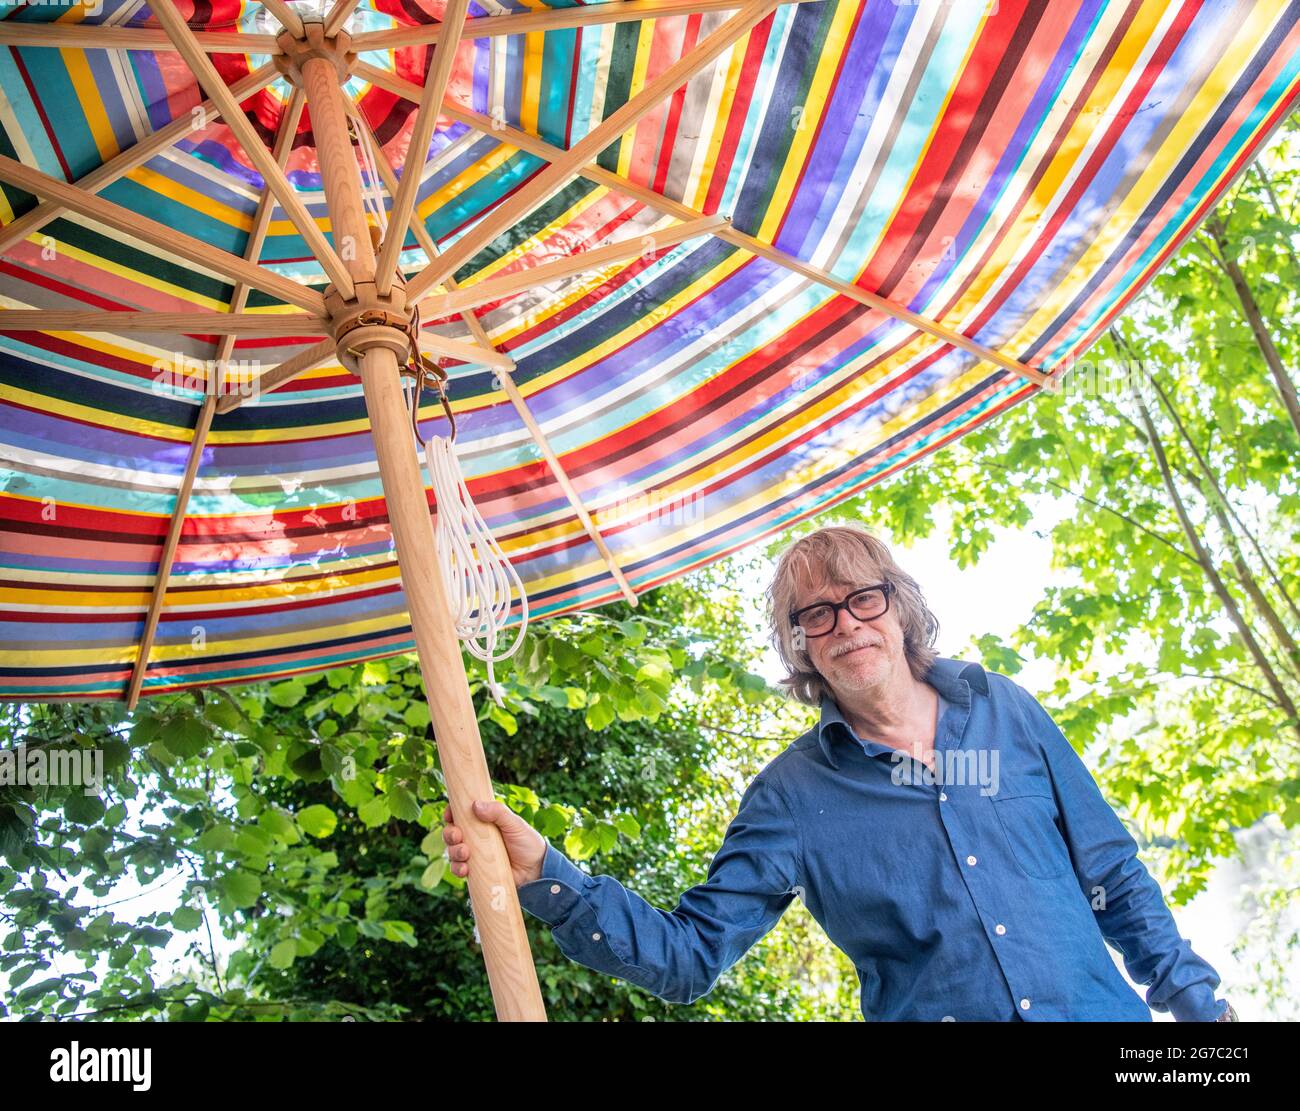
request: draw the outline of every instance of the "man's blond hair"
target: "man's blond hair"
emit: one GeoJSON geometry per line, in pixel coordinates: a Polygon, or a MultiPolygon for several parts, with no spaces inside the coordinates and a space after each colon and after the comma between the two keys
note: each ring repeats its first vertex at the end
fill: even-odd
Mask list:
{"type": "Polygon", "coordinates": [[[933,647],[939,624],[927,605],[916,581],[898,566],[886,545],[859,525],[826,526],[793,543],[781,556],[766,596],[773,644],[788,673],[778,684],[799,701],[816,707],[831,690],[796,636],[788,614],[795,608],[799,587],[819,580],[851,587],[887,582],[895,587],[890,604],[903,630],[905,654],[913,677],[922,681],[938,654],[933,647]]]}

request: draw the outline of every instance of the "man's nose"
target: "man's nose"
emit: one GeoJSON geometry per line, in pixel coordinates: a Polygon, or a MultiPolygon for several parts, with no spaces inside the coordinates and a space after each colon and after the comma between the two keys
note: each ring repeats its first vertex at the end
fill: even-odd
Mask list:
{"type": "Polygon", "coordinates": [[[832,629],[832,633],[838,634],[840,630],[841,619],[843,619],[844,631],[847,635],[852,635],[865,623],[853,615],[846,605],[836,612],[836,622],[832,629]]]}

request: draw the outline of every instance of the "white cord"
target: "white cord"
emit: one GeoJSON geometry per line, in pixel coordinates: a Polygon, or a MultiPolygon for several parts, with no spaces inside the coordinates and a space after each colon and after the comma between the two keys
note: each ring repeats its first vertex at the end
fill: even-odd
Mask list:
{"type": "Polygon", "coordinates": [[[365,172],[365,185],[363,189],[363,206],[374,214],[382,235],[386,234],[388,221],[382,198],[377,166],[370,144],[362,133],[362,127],[359,121],[354,121],[362,166],[365,172]]]}
{"type": "Polygon", "coordinates": [[[436,552],[457,633],[471,655],[487,663],[489,689],[498,706],[502,705],[503,690],[496,681],[492,664],[513,655],[522,643],[528,620],[528,599],[520,578],[491,533],[470,496],[450,438],[434,436],[424,443],[425,464],[437,501],[436,552]],[[521,615],[516,637],[507,649],[497,650],[497,636],[507,623],[512,599],[512,588],[520,597],[521,615]]]}

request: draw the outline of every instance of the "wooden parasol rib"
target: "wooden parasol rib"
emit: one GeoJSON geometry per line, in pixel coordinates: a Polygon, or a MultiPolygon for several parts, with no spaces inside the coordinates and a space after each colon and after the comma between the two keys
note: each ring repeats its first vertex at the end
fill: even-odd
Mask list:
{"type": "MultiPolygon", "coordinates": [[[[181,116],[122,151],[116,156],[78,180],[75,187],[89,193],[97,193],[194,131],[193,112],[202,112],[204,118],[215,113],[215,106],[209,98],[189,114],[181,116]]],[[[25,239],[68,210],[56,202],[45,201],[0,229],[0,254],[25,239]]],[[[279,75],[275,66],[269,63],[239,80],[229,89],[236,100],[241,101],[275,81],[279,75]]]]}
{"type": "MultiPolygon", "coordinates": [[[[298,375],[337,358],[337,345],[333,339],[327,339],[309,348],[304,349],[275,367],[262,373],[254,384],[254,396],[264,396],[298,375]]],[[[217,406],[217,413],[226,413],[238,408],[246,399],[229,393],[220,399],[217,406]]]]}
{"type": "MultiPolygon", "coordinates": [[[[273,153],[278,165],[286,167],[305,105],[305,96],[300,89],[295,89],[280,122],[273,153]]],[[[249,262],[257,262],[260,258],[275,207],[274,198],[268,189],[264,189],[258,205],[245,249],[245,256],[249,262]]],[[[219,344],[216,359],[218,370],[226,366],[234,349],[234,336],[226,333],[219,344]]],[[[246,305],[250,289],[245,283],[238,283],[235,288],[230,305],[230,313],[240,313],[246,305]]]]}
{"type": "Polygon", "coordinates": [[[316,316],[326,312],[323,296],[306,286],[248,262],[237,256],[59,180],[5,156],[0,156],[0,179],[36,195],[57,201],[69,210],[106,225],[235,282],[243,281],[284,301],[300,306],[316,316]]]}
{"type": "MultiPolygon", "coordinates": [[[[947,326],[924,317],[900,305],[840,279],[732,226],[716,232],[721,239],[784,267],[910,326],[1012,372],[1040,386],[1048,380],[1045,373],[975,341],[947,326]]],[[[569,152],[483,114],[445,103],[442,109],[444,115],[553,163],[564,158],[569,152]]],[[[704,213],[631,181],[592,162],[579,169],[579,175],[683,220],[699,219],[704,213]]],[[[361,62],[357,74],[410,101],[418,96],[419,87],[395,75],[361,62]]]]}
{"type": "Polygon", "coordinates": [[[388,296],[397,272],[397,261],[409,228],[434,129],[455,58],[455,49],[466,18],[469,0],[448,0],[442,25],[455,40],[435,48],[433,62],[427,74],[400,184],[393,204],[375,272],[376,289],[380,296],[388,296]]]}
{"type": "MultiPolygon", "coordinates": [[[[163,608],[173,563],[202,451],[218,399],[223,390],[219,388],[206,398],[201,408],[184,474],[159,562],[152,596],[126,696],[127,708],[132,711],[138,702],[160,616],[163,608]]],[[[281,118],[275,144],[274,157],[281,168],[287,164],[305,101],[301,90],[296,90],[281,118]]],[[[245,261],[255,265],[260,257],[274,207],[274,199],[268,190],[263,190],[245,249],[245,261]]],[[[234,335],[227,332],[219,343],[215,370],[217,386],[224,386],[225,370],[234,346],[234,335]]],[[[230,314],[238,314],[246,304],[249,287],[240,282],[235,288],[230,305],[230,314]]]]}
{"type": "Polygon", "coordinates": [[[242,147],[335,286],[347,300],[355,295],[349,269],[330,244],[241,109],[209,59],[202,51],[189,27],[172,0],[152,0],[151,9],[162,24],[198,81],[218,108],[223,120],[232,131],[242,147]]]}
{"type": "Polygon", "coordinates": [[[216,401],[215,396],[208,396],[200,408],[187,462],[160,557],[154,588],[138,648],[136,661],[129,681],[125,699],[128,709],[133,710],[137,704],[162,609],[170,574],[198,467],[201,460],[216,401]]]}
{"type": "Polygon", "coordinates": [[[360,0],[338,0],[325,21],[324,32],[326,37],[334,37],[344,26],[347,20],[357,7],[360,0]]]}
{"type": "Polygon", "coordinates": [[[147,333],[174,333],[184,335],[205,335],[275,337],[292,337],[328,333],[330,324],[326,317],[303,314],[219,313],[181,313],[89,310],[10,310],[0,312],[0,333],[27,331],[124,334],[147,333]]]}
{"type": "Polygon", "coordinates": [[[492,240],[546,200],[578,174],[583,164],[592,160],[696,74],[771,14],[778,0],[754,0],[646,86],[567,151],[529,181],[525,188],[492,210],[407,285],[408,298],[417,299],[448,277],[492,240]]]}
{"type": "Polygon", "coordinates": [[[282,26],[296,38],[302,38],[304,33],[303,21],[296,11],[289,6],[284,0],[261,0],[262,6],[279,20],[282,26]]]}

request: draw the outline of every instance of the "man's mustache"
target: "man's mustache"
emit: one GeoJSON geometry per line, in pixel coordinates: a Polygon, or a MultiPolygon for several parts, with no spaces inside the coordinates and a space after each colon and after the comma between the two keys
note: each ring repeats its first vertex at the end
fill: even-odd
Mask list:
{"type": "Polygon", "coordinates": [[[882,647],[883,643],[879,640],[859,639],[832,649],[830,654],[831,658],[835,658],[848,652],[864,647],[875,646],[882,647]]]}

